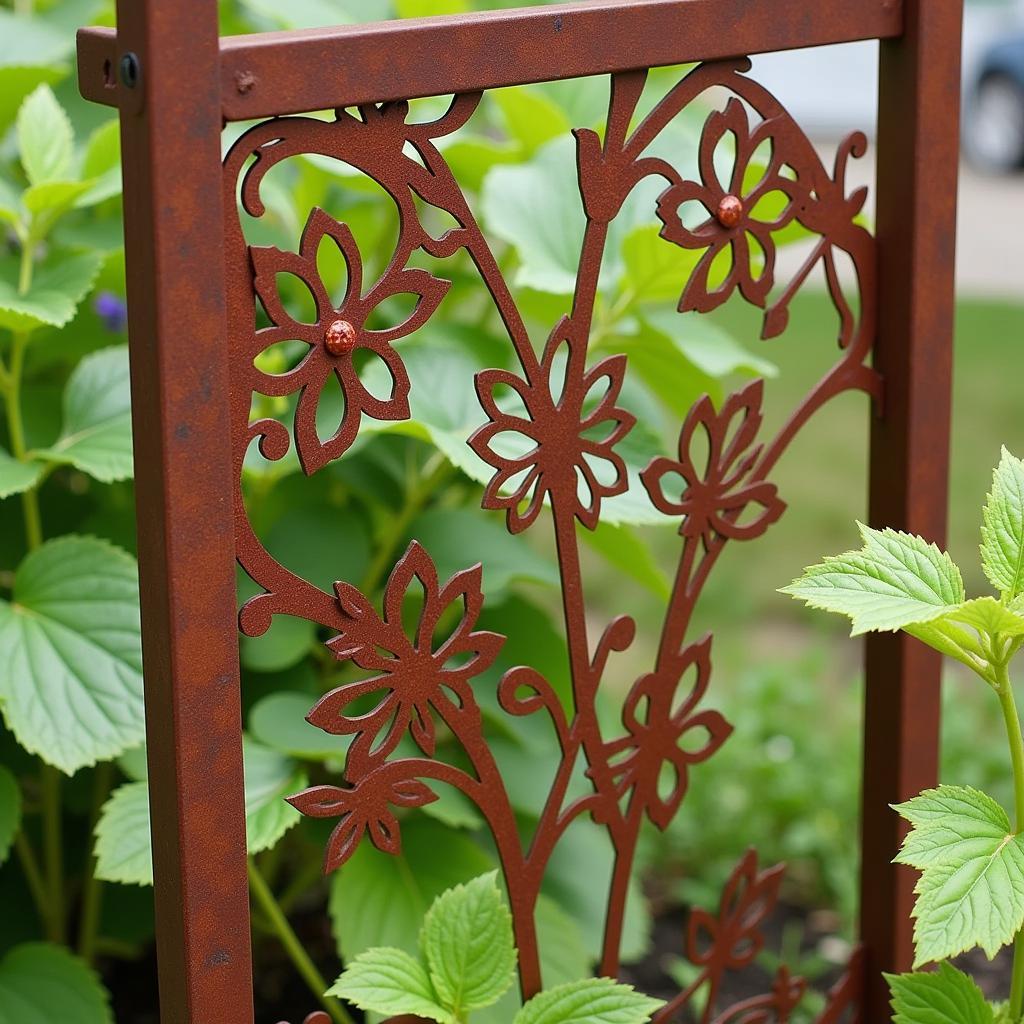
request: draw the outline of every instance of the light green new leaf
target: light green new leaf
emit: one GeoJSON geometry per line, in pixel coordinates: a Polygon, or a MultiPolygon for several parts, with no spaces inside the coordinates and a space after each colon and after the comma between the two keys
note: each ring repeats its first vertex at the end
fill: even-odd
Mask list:
{"type": "Polygon", "coordinates": [[[990,596],[967,601],[948,615],[950,621],[966,625],[974,629],[980,634],[992,634],[999,633],[1009,637],[1024,636],[1024,616],[990,596]]]}
{"type": "Polygon", "coordinates": [[[49,85],[44,83],[37,87],[23,102],[17,117],[17,137],[21,162],[29,181],[33,185],[60,180],[65,177],[71,168],[74,143],[74,137],[71,122],[49,85]]]}
{"type": "Polygon", "coordinates": [[[885,974],[892,994],[893,1024],[994,1024],[994,1012],[981,991],[971,978],[947,963],[941,963],[935,973],[920,973],[897,975],[885,974]]]}
{"type": "Polygon", "coordinates": [[[1004,808],[980,792],[966,787],[939,786],[895,808],[913,827],[896,860],[923,870],[916,889],[918,899],[914,909],[916,966],[950,957],[979,945],[991,959],[1000,948],[1010,943],[1024,922],[1024,836],[1014,835],[1004,808]]]}
{"type": "Polygon", "coordinates": [[[41,326],[63,327],[73,318],[80,302],[88,294],[103,262],[102,256],[95,252],[84,252],[73,256],[61,255],[38,267],[29,290],[24,294],[19,294],[16,265],[10,260],[0,264],[0,326],[14,331],[33,330],[41,326]]]}
{"type": "Polygon", "coordinates": [[[23,492],[31,488],[38,480],[44,468],[39,463],[29,462],[25,463],[13,458],[8,452],[0,447],[0,499],[23,492]]]}
{"type": "Polygon", "coordinates": [[[24,747],[68,774],[137,746],[144,738],[142,676],[137,571],[133,557],[97,538],[67,536],[49,542],[27,556],[17,569],[11,602],[0,600],[0,657],[6,669],[0,675],[0,706],[7,724],[24,747]]]}
{"type": "Polygon", "coordinates": [[[644,1024],[664,1003],[635,991],[632,986],[620,984],[609,978],[589,978],[560,986],[541,993],[529,1001],[514,1018],[513,1024],[644,1024]]]}
{"type": "Polygon", "coordinates": [[[21,823],[21,793],[16,778],[5,766],[0,765],[0,866],[6,861],[21,823]]]}
{"type": "Polygon", "coordinates": [[[361,1009],[388,1015],[411,1014],[444,1024],[454,1024],[456,1018],[440,1005],[424,966],[404,950],[391,947],[378,947],[362,953],[349,964],[336,983],[326,994],[345,999],[361,1009]]]}
{"type": "Polygon", "coordinates": [[[44,943],[29,943],[14,947],[0,963],[0,1024],[113,1024],[114,1019],[109,1004],[109,998],[96,974],[83,962],[64,948],[44,943]]]}
{"type": "MultiPolygon", "coordinates": [[[[103,807],[96,829],[97,876],[104,880],[126,884],[151,885],[153,880],[148,785],[145,781],[125,783],[114,792],[103,807]]],[[[296,769],[295,763],[244,737],[243,744],[245,767],[245,797],[248,850],[252,854],[271,848],[299,819],[298,813],[283,798],[302,789],[308,784],[305,775],[296,769]]]]}
{"type": "MultiPolygon", "coordinates": [[[[66,73],[66,66],[48,66],[34,64],[22,57],[22,63],[0,66],[0,131],[5,131],[14,119],[25,97],[41,84],[55,85],[66,73]]],[[[0,32],[4,26],[0,20],[0,32]]],[[[20,17],[18,21],[29,21],[20,17]]]]}
{"type": "Polygon", "coordinates": [[[77,207],[87,207],[119,194],[122,189],[120,151],[120,131],[118,119],[114,119],[98,127],[92,134],[87,143],[82,166],[82,175],[89,187],[76,203],[77,207]]]}
{"type": "Polygon", "coordinates": [[[80,362],[69,378],[64,395],[64,419],[61,435],[53,446],[34,452],[39,458],[71,465],[105,483],[130,478],[133,471],[130,391],[128,345],[121,345],[91,353],[80,362]]]}
{"type": "Polygon", "coordinates": [[[453,832],[439,822],[428,818],[411,816],[402,822],[402,853],[396,856],[379,851],[368,841],[361,844],[350,860],[332,877],[329,910],[339,953],[346,963],[367,949],[379,946],[397,946],[411,953],[417,952],[417,932],[432,901],[449,887],[494,868],[493,860],[465,834],[453,832]]]}
{"type": "Polygon", "coordinates": [[[1005,597],[1011,599],[1024,591],[1024,462],[1014,456],[1004,447],[1002,451],[1001,460],[993,475],[993,485],[983,512],[981,555],[984,572],[991,583],[1005,597]]]}
{"type": "Polygon", "coordinates": [[[960,571],[947,554],[918,537],[888,529],[879,531],[858,523],[864,542],[863,549],[827,558],[821,564],[808,568],[802,577],[780,591],[805,601],[812,607],[850,616],[853,636],[873,630],[892,631],[917,623],[928,622],[954,610],[964,601],[965,593],[960,571]]]}
{"type": "Polygon", "coordinates": [[[460,1020],[467,1010],[482,1008],[495,1003],[512,984],[516,962],[511,915],[496,881],[496,872],[492,872],[446,891],[435,900],[425,917],[420,937],[420,944],[427,962],[431,981],[442,1001],[460,1020]]]}

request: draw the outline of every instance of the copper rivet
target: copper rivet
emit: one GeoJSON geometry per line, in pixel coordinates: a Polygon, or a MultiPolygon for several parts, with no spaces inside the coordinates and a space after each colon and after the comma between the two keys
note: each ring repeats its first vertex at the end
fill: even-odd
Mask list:
{"type": "Polygon", "coordinates": [[[733,195],[725,195],[719,203],[716,215],[719,222],[724,228],[735,228],[739,223],[743,214],[743,203],[739,198],[733,195]]]}
{"type": "Polygon", "coordinates": [[[353,325],[345,320],[339,319],[332,322],[325,331],[325,347],[331,355],[338,356],[350,353],[355,347],[357,332],[353,325]]]}

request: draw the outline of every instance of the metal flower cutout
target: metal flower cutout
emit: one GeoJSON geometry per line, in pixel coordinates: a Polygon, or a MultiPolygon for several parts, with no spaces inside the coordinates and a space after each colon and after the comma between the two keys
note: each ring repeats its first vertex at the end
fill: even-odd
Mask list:
{"type": "Polygon", "coordinates": [[[473,451],[497,471],[486,487],[482,503],[484,509],[506,509],[509,532],[518,533],[528,528],[537,518],[548,495],[556,502],[567,502],[575,516],[590,529],[597,527],[602,499],[623,493],[629,487],[625,462],[614,449],[636,422],[634,415],[617,406],[627,363],[621,354],[601,360],[588,370],[586,366],[586,343],[577,338],[567,316],[557,324],[546,345],[539,369],[540,380],[533,383],[505,370],[489,369],[476,374],[476,391],[489,420],[468,440],[473,451]],[[502,388],[510,389],[515,408],[499,394],[502,388]]]}
{"type": "Polygon", "coordinates": [[[346,778],[356,781],[380,764],[395,750],[407,730],[425,755],[433,756],[436,736],[434,712],[449,721],[475,706],[470,680],[492,664],[505,640],[500,634],[474,629],[485,599],[481,590],[482,568],[479,564],[455,574],[442,586],[432,559],[418,543],[413,541],[392,572],[385,588],[382,618],[358,589],[346,583],[336,583],[335,590],[345,623],[341,633],[326,644],[340,661],[348,661],[375,675],[363,680],[347,683],[327,693],[313,707],[306,720],[330,734],[353,735],[346,762],[346,778]],[[422,605],[412,638],[407,635],[402,615],[406,597],[422,597],[422,605]],[[461,615],[440,644],[435,637],[443,616],[451,608],[461,615]],[[370,711],[352,712],[353,703],[377,699],[370,711]]]}
{"type": "Polygon", "coordinates": [[[654,505],[667,515],[684,517],[679,530],[685,536],[701,536],[708,549],[715,534],[734,539],[749,539],[759,536],[782,515],[787,505],[778,497],[776,485],[749,478],[762,452],[762,445],[753,445],[762,424],[763,381],[758,379],[728,398],[718,413],[706,394],[689,411],[680,433],[677,459],[656,457],[641,474],[641,479],[654,505]],[[698,429],[706,434],[706,457],[700,458],[695,450],[698,429]],[[743,521],[742,516],[752,505],[757,511],[753,518],[743,521]]]}
{"type": "Polygon", "coordinates": [[[380,851],[395,855],[401,853],[401,837],[399,823],[390,806],[405,808],[420,807],[435,801],[439,798],[424,782],[414,778],[387,779],[382,771],[369,774],[354,786],[347,788],[325,785],[312,787],[286,800],[304,815],[319,818],[339,818],[338,823],[333,830],[325,851],[324,870],[326,874],[338,868],[350,858],[366,833],[380,851]]]}
{"type": "Polygon", "coordinates": [[[656,214],[664,225],[660,236],[686,249],[706,251],[691,276],[680,299],[679,310],[709,312],[726,302],[736,288],[753,304],[763,307],[774,284],[775,246],[772,236],[796,217],[805,190],[796,180],[783,174],[784,160],[776,135],[778,126],[773,118],[761,121],[752,131],[744,103],[733,97],[724,110],[712,113],[704,127],[699,148],[699,165],[702,182],[678,181],[659,196],[656,214]],[[684,224],[684,206],[698,203],[707,219],[691,229],[684,224]],[[720,256],[732,262],[726,275],[716,287],[711,285],[711,271],[720,256]],[[771,151],[764,168],[752,160],[763,148],[771,151]],[[719,167],[732,158],[732,173],[725,180],[719,176],[719,167]],[[734,152],[726,139],[730,134],[734,139],[734,152]]]}
{"type": "Polygon", "coordinates": [[[694,712],[706,693],[710,679],[710,635],[698,643],[688,647],[651,673],[641,677],[632,688],[625,702],[622,719],[629,734],[605,746],[620,796],[633,790],[635,799],[643,805],[652,823],[663,830],[668,826],[682,802],[688,787],[689,768],[710,758],[731,735],[733,728],[718,711],[711,710],[694,712]],[[691,689],[681,700],[677,699],[678,691],[692,669],[696,676],[691,689]],[[666,792],[663,787],[663,771],[670,768],[673,776],[666,792]]]}
{"type": "Polygon", "coordinates": [[[688,935],[687,952],[690,961],[701,966],[715,965],[716,970],[741,970],[753,962],[764,946],[763,924],[776,905],[784,870],[783,864],[760,872],[756,851],[750,850],[733,871],[723,890],[717,916],[697,907],[691,912],[688,935]]]}
{"type": "Polygon", "coordinates": [[[336,221],[322,210],[314,207],[303,230],[298,254],[271,247],[250,247],[255,291],[273,326],[256,331],[257,353],[280,342],[298,340],[310,346],[298,365],[283,374],[258,372],[255,389],[269,396],[283,396],[300,391],[295,417],[296,449],[304,471],[309,475],[344,453],[355,440],[362,414],[378,420],[401,420],[409,417],[409,377],[393,343],[417,330],[431,317],[450,287],[450,282],[434,277],[424,270],[403,268],[392,261],[379,280],[364,292],[363,261],[350,227],[336,221]],[[317,254],[324,240],[337,246],[347,269],[346,295],[336,307],[317,268],[317,254]],[[336,432],[322,441],[317,429],[317,413],[323,389],[333,374],[339,381],[345,406],[336,432]],[[307,287],[315,303],[315,319],[310,323],[301,322],[286,309],[278,288],[278,275],[293,275],[307,287]],[[390,297],[406,294],[417,297],[413,311],[405,320],[387,328],[370,328],[371,315],[390,297]],[[382,360],[392,380],[391,393],[383,398],[370,392],[360,378],[361,360],[382,360]]]}

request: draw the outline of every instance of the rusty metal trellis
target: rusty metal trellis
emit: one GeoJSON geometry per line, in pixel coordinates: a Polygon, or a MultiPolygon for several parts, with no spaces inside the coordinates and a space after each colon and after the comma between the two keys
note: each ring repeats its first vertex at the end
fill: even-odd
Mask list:
{"type": "MultiPolygon", "coordinates": [[[[243,634],[262,635],[277,614],[303,617],[330,631],[329,649],[364,675],[329,692],[309,710],[313,725],[351,738],[342,785],[314,787],[290,799],[303,814],[335,820],[324,869],[339,868],[362,842],[396,854],[402,835],[395,809],[422,806],[452,785],[478,806],[495,840],[509,894],[524,996],[543,985],[534,914],[544,869],[566,828],[585,814],[606,829],[615,852],[600,971],[617,973],[628,882],[643,819],[665,829],[686,795],[691,768],[714,754],[732,730],[710,699],[712,637],[691,637],[690,620],[710,572],[727,544],[759,538],[786,510],[770,473],[796,434],[835,395],[857,389],[872,397],[871,520],[942,539],[945,523],[957,141],[959,0],[605,0],[494,13],[219,40],[214,0],[122,0],[118,31],[82,30],[78,45],[83,94],[121,107],[144,628],[163,1020],[201,1024],[249,1024],[254,1019],[248,922],[233,560],[261,589],[237,617],[243,634]],[[346,454],[365,419],[408,419],[410,382],[397,341],[424,326],[447,293],[444,261],[467,252],[501,315],[518,368],[479,368],[480,426],[465,442],[494,471],[482,503],[515,533],[551,524],[557,546],[573,701],[569,712],[541,673],[525,665],[504,673],[496,698],[508,716],[544,715],[562,758],[534,835],[522,841],[472,682],[494,662],[505,637],[478,628],[486,578],[477,564],[442,580],[429,551],[414,541],[391,570],[380,607],[347,580],[327,594],[280,563],[255,536],[241,492],[242,463],[253,446],[270,462],[294,452],[307,476],[346,454]],[[681,425],[677,450],[653,459],[640,476],[652,505],[679,523],[679,561],[654,663],[632,683],[615,733],[603,732],[594,704],[610,655],[632,645],[636,623],[621,614],[591,637],[576,534],[598,524],[602,505],[628,487],[620,445],[636,421],[621,399],[626,357],[588,354],[608,227],[639,183],[660,180],[655,210],[664,242],[700,254],[689,280],[679,280],[679,310],[711,311],[735,294],[763,309],[765,338],[785,332],[789,302],[820,265],[838,315],[838,358],[775,434],[764,437],[760,380],[729,396],[720,408],[698,400],[681,425]],[[466,125],[488,88],[597,73],[610,80],[606,131],[575,130],[578,179],[586,226],[572,306],[543,340],[529,336],[515,295],[438,143],[466,125]],[[869,149],[863,134],[849,136],[829,169],[786,110],[749,73],[748,53],[871,38],[882,39],[877,238],[857,220],[867,194],[846,188],[846,167],[869,149]],[[235,198],[254,219],[264,214],[260,183],[273,166],[304,153],[340,159],[376,181],[396,205],[401,225],[394,253],[378,280],[367,280],[359,247],[339,212],[313,208],[292,250],[248,245],[235,198]],[[727,98],[704,122],[694,177],[651,150],[660,133],[688,106],[708,93],[727,98]],[[807,261],[790,281],[776,281],[774,234],[794,222],[817,239],[807,261]],[[650,67],[698,61],[640,120],[636,116],[650,67]],[[276,290],[280,273],[301,278],[317,304],[311,323],[297,322],[276,290]],[[334,245],[347,269],[347,295],[336,304],[316,270],[320,244],[334,245]],[[284,374],[264,373],[253,360],[281,340],[305,342],[303,359],[284,374]],[[345,395],[340,422],[328,438],[317,432],[318,397],[332,378],[345,395]],[[417,298],[409,318],[387,330],[367,327],[379,303],[401,293],[417,298]],[[254,396],[297,396],[293,426],[251,413],[254,396]],[[448,111],[433,122],[410,121],[408,99],[454,93],[448,111]],[[384,398],[365,387],[352,356],[375,355],[391,380],[384,398]],[[457,739],[466,761],[451,764],[436,753],[438,723],[457,739]],[[443,211],[456,225],[436,238],[422,224],[421,206],[443,211]],[[423,596],[418,625],[403,627],[400,607],[411,588],[423,596]],[[255,119],[222,159],[222,122],[255,119]],[[590,792],[569,800],[571,774],[582,757],[590,792]],[[852,264],[854,295],[836,267],[840,257],[852,264]],[[749,175],[751,157],[768,150],[767,170],[749,175]],[[457,622],[438,637],[438,620],[453,607],[457,622]],[[433,258],[437,273],[409,264],[419,253],[433,258]],[[726,262],[725,277],[711,284],[711,265],[726,262]],[[720,158],[724,138],[732,140],[731,167],[720,158]],[[300,115],[334,108],[331,121],[300,115]],[[400,757],[404,737],[419,750],[400,757]],[[352,706],[374,694],[370,712],[352,706]]],[[[889,806],[935,779],[938,661],[905,639],[883,637],[869,644],[863,830],[862,943],[818,1021],[880,1021],[889,1014],[878,972],[908,965],[910,878],[889,864],[900,834],[889,806]]],[[[782,967],[770,991],[731,1007],[718,1005],[722,976],[753,961],[782,876],[750,851],[733,872],[717,910],[692,913],[686,951],[698,974],[655,1019],[666,1024],[702,992],[701,1024],[788,1021],[806,986],[782,967]]]]}

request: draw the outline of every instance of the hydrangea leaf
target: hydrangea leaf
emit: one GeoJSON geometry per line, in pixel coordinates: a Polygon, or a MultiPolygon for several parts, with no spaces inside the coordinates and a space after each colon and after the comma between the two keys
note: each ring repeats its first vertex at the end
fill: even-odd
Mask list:
{"type": "Polygon", "coordinates": [[[16,571],[11,601],[0,600],[0,654],[6,669],[0,676],[0,708],[8,725],[23,747],[68,774],[98,761],[111,759],[142,742],[144,735],[143,695],[137,571],[133,557],[104,541],[88,537],[66,536],[49,542],[27,556],[16,571]]]}
{"type": "Polygon", "coordinates": [[[1005,597],[1012,599],[1024,591],[1024,462],[1014,456],[1004,447],[999,464],[994,472],[992,488],[983,511],[982,540],[981,550],[983,569],[990,582],[1005,597]]]}
{"type": "Polygon", "coordinates": [[[0,1024],[53,1024],[58,1021],[62,1024],[113,1024],[114,1019],[109,1004],[109,998],[96,974],[81,960],[62,947],[43,943],[29,943],[14,947],[0,963],[0,1024]]]}
{"type": "MultiPolygon", "coordinates": [[[[148,785],[145,781],[125,783],[117,788],[103,807],[96,829],[97,876],[104,880],[126,884],[151,885],[153,880],[148,785]]],[[[257,853],[270,848],[298,821],[299,815],[283,798],[306,787],[308,780],[292,761],[244,737],[246,826],[249,853],[257,853]]]]}
{"type": "Polygon", "coordinates": [[[72,465],[104,483],[131,478],[133,471],[130,386],[129,377],[128,345],[120,345],[94,352],[83,359],[70,376],[64,394],[64,419],[60,437],[51,447],[34,452],[39,458],[72,465]]]}
{"type": "Polygon", "coordinates": [[[73,128],[67,114],[61,106],[49,85],[44,83],[27,96],[20,108],[17,117],[17,138],[21,162],[30,184],[35,185],[59,180],[65,177],[71,168],[74,144],[73,128]]]}
{"type": "Polygon", "coordinates": [[[14,458],[4,449],[0,447],[0,499],[29,490],[38,481],[43,469],[41,464],[33,462],[22,462],[14,458]]]}
{"type": "Polygon", "coordinates": [[[1024,923],[1024,836],[1013,834],[1005,810],[993,800],[971,787],[939,786],[895,808],[913,826],[896,860],[922,870],[914,911],[916,966],[951,957],[979,945],[990,958],[1011,941],[1024,923]]]}
{"type": "Polygon", "coordinates": [[[960,571],[947,554],[918,537],[888,529],[879,531],[858,523],[864,542],[862,549],[826,558],[823,563],[808,568],[800,578],[781,591],[805,601],[812,607],[850,616],[853,636],[873,630],[891,631],[937,619],[955,610],[964,602],[965,594],[960,571]]]}
{"type": "Polygon", "coordinates": [[[20,295],[17,282],[17,270],[13,261],[7,260],[0,264],[0,327],[15,331],[34,330],[42,326],[63,327],[73,318],[80,302],[90,290],[103,261],[102,255],[97,252],[84,252],[71,256],[55,256],[38,268],[28,291],[20,295]]]}
{"type": "Polygon", "coordinates": [[[620,984],[609,978],[590,978],[559,986],[537,995],[523,1006],[514,1019],[514,1024],[644,1024],[664,1003],[635,991],[632,986],[620,984]]]}
{"type": "Polygon", "coordinates": [[[994,1011],[972,979],[947,963],[942,963],[935,972],[885,976],[892,994],[893,1024],[994,1024],[995,1018],[994,1011]]]}
{"type": "Polygon", "coordinates": [[[327,994],[345,999],[361,1009],[388,1015],[411,1014],[444,1024],[454,1024],[454,1016],[441,1006],[426,970],[421,963],[404,950],[391,947],[378,947],[364,952],[354,959],[327,994]]]}
{"type": "Polygon", "coordinates": [[[512,984],[516,962],[511,915],[496,881],[496,872],[491,872],[445,892],[436,899],[425,916],[420,941],[427,963],[432,984],[443,1002],[460,1020],[469,1011],[494,1004],[512,984]]]}

